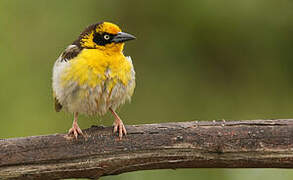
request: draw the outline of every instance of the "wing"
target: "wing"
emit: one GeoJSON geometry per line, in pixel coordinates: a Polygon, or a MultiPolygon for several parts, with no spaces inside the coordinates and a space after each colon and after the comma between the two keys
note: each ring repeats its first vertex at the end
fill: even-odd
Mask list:
{"type": "Polygon", "coordinates": [[[62,105],[61,105],[56,97],[54,90],[53,92],[54,104],[55,110],[56,112],[60,112],[62,108],[62,105]]]}
{"type": "Polygon", "coordinates": [[[65,50],[60,56],[58,59],[60,59],[60,62],[66,62],[74,58],[75,57],[80,53],[81,49],[82,48],[80,48],[76,45],[69,45],[65,50]]]}
{"type": "MultiPolygon", "coordinates": [[[[59,57],[56,61],[54,67],[54,69],[58,69],[58,66],[63,63],[66,63],[75,57],[80,53],[81,49],[81,48],[76,45],[69,45],[65,50],[59,57]]],[[[61,111],[62,107],[62,105],[58,100],[54,91],[53,89],[54,106],[55,106],[56,113],[57,112],[61,111]]],[[[55,73],[54,71],[53,73],[55,73]]],[[[54,77],[54,75],[52,76],[54,77]]],[[[54,82],[54,78],[53,79],[54,82]]],[[[54,90],[54,87],[53,88],[54,90]]]]}
{"type": "Polygon", "coordinates": [[[62,106],[59,102],[55,96],[54,99],[54,104],[55,110],[56,112],[60,112],[62,108],[62,106]]]}

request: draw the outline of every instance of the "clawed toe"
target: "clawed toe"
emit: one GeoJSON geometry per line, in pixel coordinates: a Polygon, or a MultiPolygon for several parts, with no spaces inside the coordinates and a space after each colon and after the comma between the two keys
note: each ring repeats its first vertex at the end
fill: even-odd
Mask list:
{"type": "Polygon", "coordinates": [[[118,130],[119,135],[119,139],[121,140],[123,136],[123,134],[126,135],[127,133],[126,129],[122,121],[116,112],[111,108],[110,109],[110,110],[114,116],[115,118],[115,120],[113,124],[114,128],[113,131],[115,134],[118,130]]]}
{"type": "Polygon", "coordinates": [[[84,136],[84,135],[82,131],[78,126],[76,127],[73,126],[70,130],[69,128],[68,134],[73,134],[77,140],[78,135],[80,135],[84,136]]]}
{"type": "Polygon", "coordinates": [[[116,120],[113,125],[114,125],[114,130],[113,131],[115,134],[118,130],[119,134],[119,139],[121,140],[123,136],[123,134],[126,135],[127,133],[126,129],[122,121],[121,120],[119,121],[116,120]]]}
{"type": "Polygon", "coordinates": [[[78,112],[74,113],[74,120],[72,126],[71,130],[70,128],[68,132],[69,136],[71,134],[73,134],[77,140],[78,135],[80,135],[84,136],[83,132],[82,131],[79,127],[77,123],[77,121],[78,113],[76,113],[78,112]]]}

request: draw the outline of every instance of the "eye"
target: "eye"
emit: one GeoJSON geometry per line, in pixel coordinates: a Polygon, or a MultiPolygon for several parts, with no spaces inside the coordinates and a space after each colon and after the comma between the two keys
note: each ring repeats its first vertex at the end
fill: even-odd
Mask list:
{"type": "Polygon", "coordinates": [[[105,34],[104,37],[105,40],[109,40],[110,38],[111,37],[107,34],[105,34]]]}

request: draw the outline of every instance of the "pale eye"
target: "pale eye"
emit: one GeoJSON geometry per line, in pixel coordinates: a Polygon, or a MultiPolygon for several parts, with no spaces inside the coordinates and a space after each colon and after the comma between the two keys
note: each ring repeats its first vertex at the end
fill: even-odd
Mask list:
{"type": "Polygon", "coordinates": [[[110,38],[110,37],[107,33],[105,36],[104,34],[104,39],[107,40],[111,39],[110,38]]]}

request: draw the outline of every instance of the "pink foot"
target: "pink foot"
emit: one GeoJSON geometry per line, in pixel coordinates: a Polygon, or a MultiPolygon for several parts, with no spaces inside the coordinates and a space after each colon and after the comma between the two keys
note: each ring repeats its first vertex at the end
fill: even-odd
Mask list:
{"type": "Polygon", "coordinates": [[[73,128],[69,129],[68,134],[72,134],[70,133],[74,134],[75,138],[77,139],[77,138],[79,134],[83,136],[84,136],[82,131],[79,127],[77,123],[77,121],[78,113],[76,113],[78,112],[74,113],[74,120],[72,126],[72,127],[73,128]]]}
{"type": "Polygon", "coordinates": [[[119,132],[119,139],[121,140],[123,136],[123,134],[126,135],[127,133],[126,129],[121,119],[119,118],[120,119],[115,119],[114,123],[113,124],[114,128],[113,132],[116,133],[118,130],[119,132]]]}
{"type": "Polygon", "coordinates": [[[119,134],[119,139],[121,140],[123,136],[123,134],[126,135],[127,133],[127,132],[122,120],[120,118],[116,113],[115,111],[110,108],[110,110],[113,114],[115,116],[115,120],[113,124],[114,128],[113,131],[115,134],[118,130],[119,134]]]}
{"type": "Polygon", "coordinates": [[[69,129],[68,134],[69,134],[73,133],[76,139],[77,139],[78,135],[82,135],[83,137],[83,132],[82,131],[79,127],[77,123],[73,123],[72,127],[73,128],[69,129]]]}

